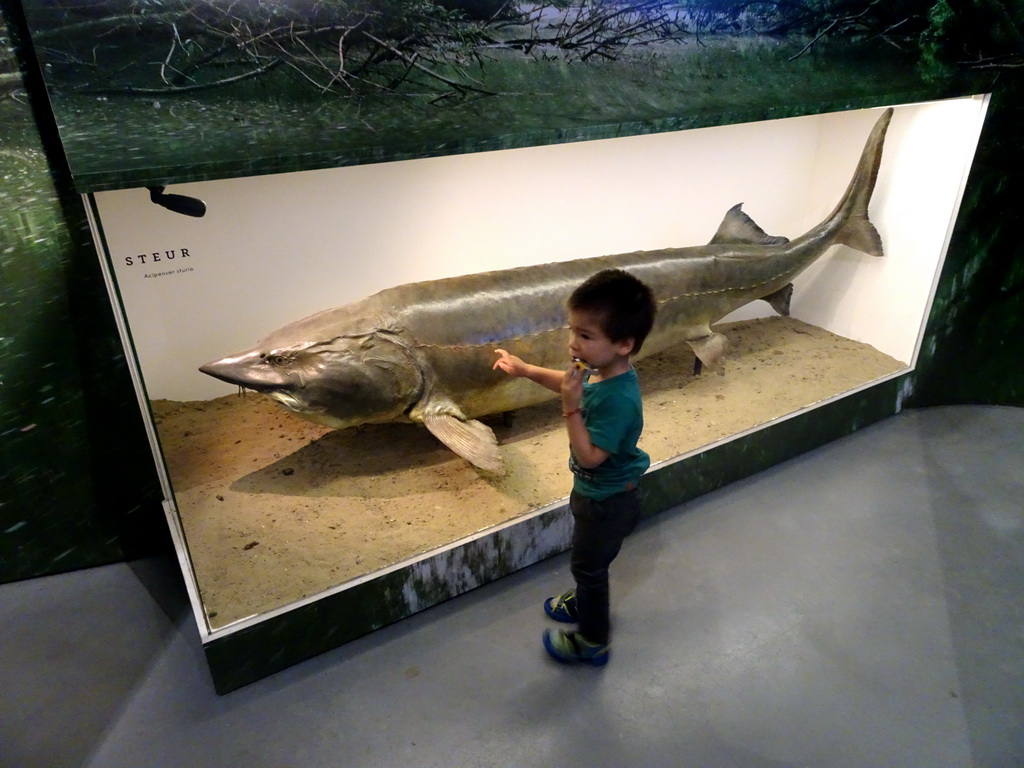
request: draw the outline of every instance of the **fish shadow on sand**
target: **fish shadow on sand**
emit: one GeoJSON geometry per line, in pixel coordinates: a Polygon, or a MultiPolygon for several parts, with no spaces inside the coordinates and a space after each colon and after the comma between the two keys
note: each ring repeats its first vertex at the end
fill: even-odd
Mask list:
{"type": "Polygon", "coordinates": [[[450,457],[451,453],[425,430],[402,424],[383,424],[330,432],[295,451],[234,481],[230,486],[233,491],[261,494],[267,493],[291,496],[388,496],[389,480],[399,473],[414,476],[422,475],[425,484],[450,457]]]}
{"type": "MultiPolygon", "coordinates": [[[[304,497],[343,497],[388,498],[417,493],[430,493],[442,487],[447,491],[457,491],[489,477],[451,452],[425,429],[417,425],[390,423],[329,432],[299,449],[233,481],[229,488],[235,492],[304,497]]],[[[509,425],[500,415],[483,419],[504,443],[529,439],[553,421],[553,405],[549,403],[520,410],[509,425]]]]}

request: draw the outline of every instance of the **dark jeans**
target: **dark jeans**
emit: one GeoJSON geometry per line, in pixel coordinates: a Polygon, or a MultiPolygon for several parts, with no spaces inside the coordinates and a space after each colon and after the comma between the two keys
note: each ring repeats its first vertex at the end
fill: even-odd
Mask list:
{"type": "Polygon", "coordinates": [[[598,501],[571,492],[570,509],[574,518],[571,558],[571,571],[576,583],[576,599],[580,634],[590,642],[605,644],[610,640],[609,567],[620,550],[623,540],[636,527],[640,513],[640,491],[635,489],[598,501]]]}

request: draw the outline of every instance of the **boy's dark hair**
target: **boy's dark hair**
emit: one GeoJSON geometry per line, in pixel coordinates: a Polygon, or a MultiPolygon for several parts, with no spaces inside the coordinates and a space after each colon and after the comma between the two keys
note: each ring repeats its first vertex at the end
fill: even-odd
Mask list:
{"type": "Polygon", "coordinates": [[[631,338],[634,342],[631,354],[637,354],[653,325],[657,306],[651,289],[641,281],[623,270],[607,269],[595,274],[574,290],[568,301],[569,310],[593,312],[599,315],[601,328],[611,341],[618,342],[631,338]]]}

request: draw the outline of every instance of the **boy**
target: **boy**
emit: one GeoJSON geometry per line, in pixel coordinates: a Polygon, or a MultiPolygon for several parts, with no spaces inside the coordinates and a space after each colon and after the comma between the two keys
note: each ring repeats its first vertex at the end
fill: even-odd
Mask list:
{"type": "Polygon", "coordinates": [[[570,568],[577,586],[545,602],[545,613],[556,621],[579,624],[576,631],[547,630],[542,638],[547,652],[559,662],[604,665],[609,657],[610,623],[608,571],[625,537],[635,528],[641,511],[637,483],[650,464],[650,457],[636,446],[644,424],[639,385],[630,357],[639,351],[652,326],[657,305],[648,286],[622,270],[604,270],[591,277],[574,291],[568,301],[571,355],[590,371],[589,380],[579,365],[571,365],[566,372],[531,365],[501,349],[494,367],[514,376],[527,378],[560,394],[570,445],[570,468],[575,476],[569,502],[574,521],[570,568]]]}

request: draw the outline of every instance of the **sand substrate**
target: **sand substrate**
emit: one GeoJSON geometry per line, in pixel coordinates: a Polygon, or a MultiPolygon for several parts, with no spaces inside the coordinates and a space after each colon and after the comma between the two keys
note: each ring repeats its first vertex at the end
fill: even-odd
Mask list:
{"type": "MultiPolygon", "coordinates": [[[[212,629],[279,607],[504,522],[567,496],[571,483],[564,430],[557,400],[517,411],[507,425],[501,416],[485,419],[497,435],[508,472],[500,478],[480,472],[451,452],[419,425],[387,424],[336,432],[301,420],[263,396],[250,393],[197,402],[153,401],[152,408],[202,600],[212,629]]],[[[770,318],[717,326],[731,341],[724,374],[693,375],[693,354],[685,344],[637,364],[645,401],[646,427],[640,444],[657,463],[786,415],[901,370],[906,365],[869,347],[790,318],[770,318]]]]}

